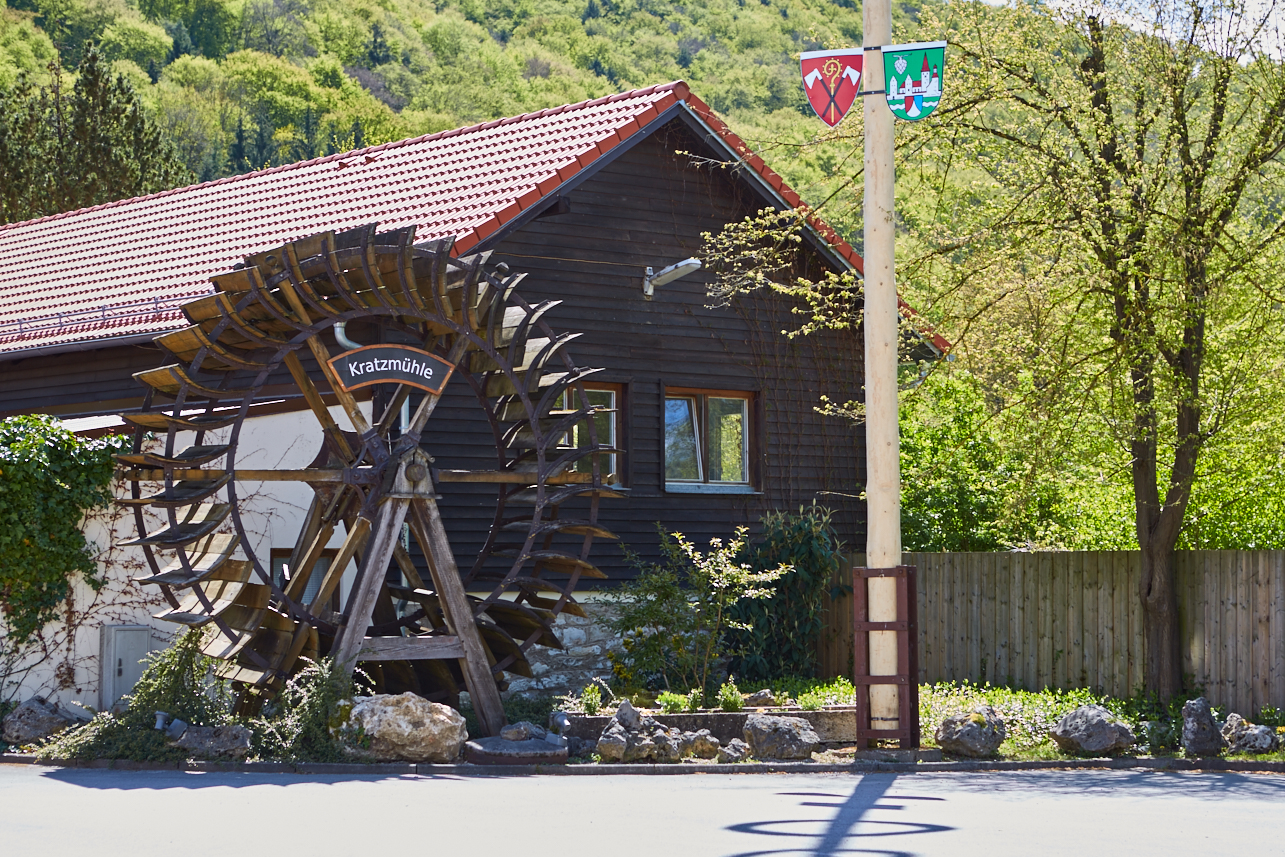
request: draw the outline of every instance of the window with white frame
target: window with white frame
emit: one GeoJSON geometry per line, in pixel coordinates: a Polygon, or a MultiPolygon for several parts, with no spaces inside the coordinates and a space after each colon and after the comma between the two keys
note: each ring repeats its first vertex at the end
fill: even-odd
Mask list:
{"type": "MultiPolygon", "coordinates": [[[[623,389],[621,385],[603,385],[585,386],[585,394],[588,404],[597,408],[591,419],[598,446],[619,450],[622,437],[619,415],[623,389]]],[[[589,427],[590,420],[582,420],[574,425],[559,445],[563,449],[588,447],[592,445],[589,427]]],[[[598,456],[600,471],[604,484],[619,484],[623,481],[619,465],[621,456],[616,453],[605,453],[598,456]]],[[[563,393],[559,408],[565,410],[579,410],[582,405],[578,391],[572,389],[563,393]]],[[[587,455],[574,461],[571,468],[577,472],[588,473],[592,471],[594,457],[587,455]]]]}
{"type": "Polygon", "coordinates": [[[664,407],[664,463],[666,487],[670,490],[703,486],[747,487],[751,484],[750,464],[752,395],[748,393],[678,389],[668,389],[666,393],[664,407]]]}

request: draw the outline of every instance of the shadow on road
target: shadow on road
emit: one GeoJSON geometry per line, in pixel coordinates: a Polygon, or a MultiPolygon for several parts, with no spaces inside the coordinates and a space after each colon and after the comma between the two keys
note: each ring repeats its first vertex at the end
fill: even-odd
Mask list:
{"type": "Polygon", "coordinates": [[[1047,795],[1103,795],[1121,791],[1156,798],[1181,795],[1214,799],[1223,798],[1256,798],[1285,800],[1285,777],[1227,772],[1168,772],[1140,771],[1019,771],[1000,773],[929,773],[916,776],[937,786],[943,781],[951,782],[951,790],[992,793],[1037,792],[1047,795]]]}
{"type": "Polygon", "coordinates": [[[811,839],[809,844],[793,841],[779,843],[784,847],[742,852],[732,857],[784,857],[788,855],[814,855],[818,857],[843,854],[883,855],[887,857],[913,857],[914,851],[896,850],[897,843],[889,843],[893,848],[874,847],[883,841],[867,843],[861,840],[944,832],[955,829],[941,825],[867,817],[873,812],[898,811],[906,808],[896,801],[941,801],[945,798],[910,795],[892,795],[888,793],[899,777],[892,774],[872,774],[863,776],[848,796],[823,792],[785,792],[780,795],[812,798],[800,802],[800,806],[838,810],[832,818],[796,818],[750,822],[729,826],[730,831],[760,836],[811,839]],[[822,827],[820,833],[795,829],[822,827]]]}
{"type": "Polygon", "coordinates": [[[463,778],[448,775],[388,774],[362,776],[344,775],[315,775],[260,773],[164,771],[137,771],[97,769],[55,768],[40,772],[44,778],[83,788],[120,791],[141,790],[240,788],[259,786],[275,786],[283,788],[306,785],[331,785],[355,782],[374,783],[401,780],[458,780],[463,778]]]}

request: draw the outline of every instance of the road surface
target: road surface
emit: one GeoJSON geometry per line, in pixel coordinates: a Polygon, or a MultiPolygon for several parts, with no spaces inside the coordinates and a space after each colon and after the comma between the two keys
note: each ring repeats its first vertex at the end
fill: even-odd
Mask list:
{"type": "Polygon", "coordinates": [[[607,857],[794,857],[802,855],[924,855],[928,857],[1032,857],[1036,855],[1126,855],[1142,857],[1285,855],[1285,776],[1113,771],[1061,771],[1001,773],[479,777],[357,777],[175,772],[131,772],[0,765],[0,855],[80,855],[198,857],[205,855],[411,855],[607,857]]]}

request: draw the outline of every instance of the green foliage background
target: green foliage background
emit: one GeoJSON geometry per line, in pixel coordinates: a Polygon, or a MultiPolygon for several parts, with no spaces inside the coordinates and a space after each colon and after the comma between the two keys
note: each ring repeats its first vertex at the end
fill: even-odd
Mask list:
{"type": "Polygon", "coordinates": [[[0,419],[0,604],[5,634],[19,646],[54,618],[70,590],[71,580],[78,575],[97,589],[101,584],[90,548],[79,526],[86,511],[109,500],[108,488],[114,468],[113,455],[124,448],[123,438],[110,437],[97,440],[84,440],[65,430],[55,418],[41,414],[0,419]]]}
{"type": "MultiPolygon", "coordinates": [[[[861,15],[855,0],[710,0],[695,5],[655,0],[80,0],[9,0],[0,11],[0,91],[23,76],[37,84],[48,81],[51,60],[70,70],[80,62],[86,39],[96,42],[113,70],[126,78],[171,137],[188,169],[200,180],[492,119],[682,78],[743,133],[796,146],[816,132],[798,79],[797,56],[800,51],[860,43],[861,15]]],[[[849,171],[836,151],[801,153],[794,172],[825,182],[832,173],[849,171]]],[[[898,20],[910,20],[914,10],[897,9],[898,20]]]]}

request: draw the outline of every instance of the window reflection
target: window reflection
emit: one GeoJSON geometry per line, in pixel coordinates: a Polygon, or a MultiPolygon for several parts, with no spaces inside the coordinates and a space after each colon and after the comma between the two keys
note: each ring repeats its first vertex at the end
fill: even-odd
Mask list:
{"type": "Polygon", "coordinates": [[[666,480],[679,481],[700,481],[702,477],[695,398],[690,397],[675,397],[665,399],[665,462],[666,480]]]}

